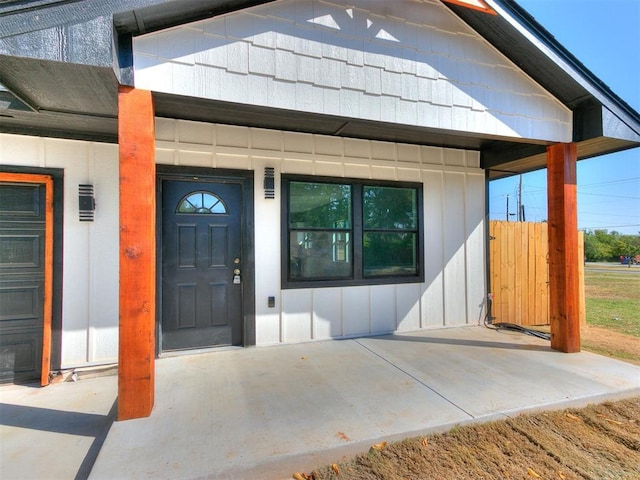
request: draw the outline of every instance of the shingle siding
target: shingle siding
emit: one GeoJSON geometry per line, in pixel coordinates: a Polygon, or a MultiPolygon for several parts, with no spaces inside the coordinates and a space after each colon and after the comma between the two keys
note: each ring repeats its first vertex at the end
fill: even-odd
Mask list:
{"type": "Polygon", "coordinates": [[[485,134],[570,142],[572,113],[501,55],[439,3],[391,0],[372,2],[358,0],[348,5],[338,0],[334,3],[315,0],[282,0],[275,3],[134,38],[135,86],[169,93],[365,119],[485,134]]]}

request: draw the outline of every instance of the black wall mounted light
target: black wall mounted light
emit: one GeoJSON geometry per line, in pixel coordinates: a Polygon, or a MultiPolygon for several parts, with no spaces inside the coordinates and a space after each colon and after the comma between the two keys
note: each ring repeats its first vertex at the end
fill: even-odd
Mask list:
{"type": "Polygon", "coordinates": [[[89,184],[80,184],[78,187],[79,211],[79,221],[94,221],[95,204],[94,191],[94,186],[89,184]]]}
{"type": "Polygon", "coordinates": [[[264,185],[265,199],[275,199],[275,182],[274,167],[265,167],[264,180],[264,185]]]}

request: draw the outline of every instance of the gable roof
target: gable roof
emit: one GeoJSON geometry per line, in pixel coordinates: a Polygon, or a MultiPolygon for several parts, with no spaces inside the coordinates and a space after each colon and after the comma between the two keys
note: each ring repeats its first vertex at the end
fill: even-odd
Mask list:
{"type": "MultiPolygon", "coordinates": [[[[117,83],[133,84],[131,37],[270,2],[275,0],[81,0],[74,2],[23,0],[3,3],[0,8],[0,81],[7,89],[0,89],[0,131],[117,142],[117,83]]],[[[497,16],[449,2],[443,4],[573,112],[575,141],[580,159],[640,146],[640,115],[605,85],[513,0],[484,0],[497,16]]],[[[170,117],[372,139],[480,150],[482,165],[493,179],[546,166],[545,143],[494,138],[456,132],[291,111],[216,101],[208,101],[165,94],[154,94],[156,115],[170,117]]]]}
{"type": "MultiPolygon", "coordinates": [[[[447,4],[451,10],[544,88],[551,93],[574,112],[574,140],[578,145],[578,156],[582,159],[635,147],[640,144],[640,115],[557,41],[547,30],[513,0],[485,0],[499,15],[493,16],[459,6],[447,4]]],[[[532,150],[530,154],[506,151],[504,146],[497,145],[485,155],[485,167],[507,170],[516,169],[530,170],[532,166],[544,166],[544,153],[532,150]]],[[[498,171],[493,176],[501,176],[498,171]]]]}

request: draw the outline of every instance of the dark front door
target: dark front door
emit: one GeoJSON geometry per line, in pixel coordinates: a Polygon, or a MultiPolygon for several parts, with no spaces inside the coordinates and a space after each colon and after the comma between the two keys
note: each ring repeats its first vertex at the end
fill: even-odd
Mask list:
{"type": "Polygon", "coordinates": [[[228,345],[241,345],[243,341],[242,283],[243,266],[241,229],[242,211],[242,185],[237,183],[190,181],[163,179],[162,184],[162,303],[161,342],[162,350],[186,349],[228,345]]]}
{"type": "Polygon", "coordinates": [[[45,231],[46,225],[45,184],[0,182],[0,381],[6,382],[34,380],[40,377],[42,357],[45,289],[45,231]]]}

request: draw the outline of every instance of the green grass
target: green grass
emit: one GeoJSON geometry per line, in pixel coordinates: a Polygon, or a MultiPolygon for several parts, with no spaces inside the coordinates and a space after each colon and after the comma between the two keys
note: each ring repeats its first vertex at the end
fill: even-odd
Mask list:
{"type": "Polygon", "coordinates": [[[585,272],[585,289],[587,324],[607,328],[623,334],[640,337],[640,275],[634,274],[623,274],[615,272],[585,272]]]}

